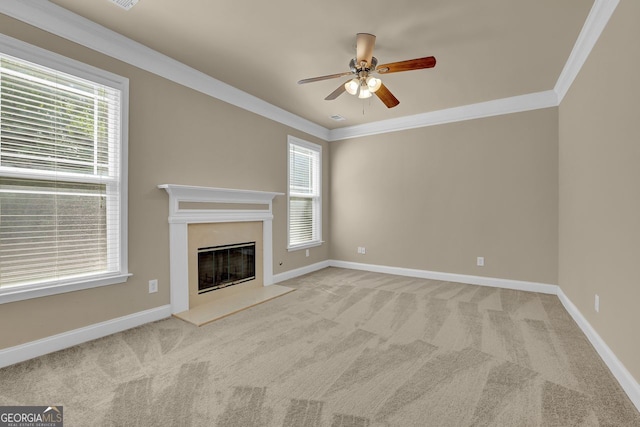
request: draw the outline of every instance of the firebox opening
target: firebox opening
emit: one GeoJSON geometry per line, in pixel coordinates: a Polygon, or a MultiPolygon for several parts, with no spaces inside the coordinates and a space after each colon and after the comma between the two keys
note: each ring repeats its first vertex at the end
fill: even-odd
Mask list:
{"type": "Polygon", "coordinates": [[[255,263],[255,242],[247,242],[236,244],[226,245],[202,248],[198,248],[198,294],[204,293],[230,286],[255,279],[256,270],[255,263]]]}

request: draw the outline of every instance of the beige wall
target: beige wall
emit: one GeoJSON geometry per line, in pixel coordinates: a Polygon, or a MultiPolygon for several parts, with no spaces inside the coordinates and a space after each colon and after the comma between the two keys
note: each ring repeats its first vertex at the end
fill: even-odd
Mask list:
{"type": "Polygon", "coordinates": [[[560,216],[559,255],[560,259],[559,282],[562,289],[636,379],[640,381],[640,311],[638,307],[640,296],[640,133],[638,117],[640,113],[640,51],[637,45],[640,38],[640,3],[634,0],[622,0],[560,107],[559,159],[560,171],[560,216]],[[594,307],[594,294],[600,295],[600,312],[596,313],[594,307]]]}
{"type": "Polygon", "coordinates": [[[557,277],[557,108],[548,109],[461,122],[332,143],[331,152],[332,207],[331,212],[331,255],[333,259],[371,264],[556,284],[557,277]],[[476,256],[485,256],[485,267],[476,267],[476,256]],[[366,248],[366,255],[357,254],[358,245],[366,248]]]}
{"type": "MultiPolygon", "coordinates": [[[[129,270],[133,275],[127,283],[1,305],[0,316],[3,332],[0,336],[1,349],[169,303],[169,272],[168,195],[156,185],[166,183],[286,192],[287,138],[288,134],[322,145],[325,153],[324,172],[324,197],[328,201],[328,145],[318,139],[194,91],[16,21],[0,14],[0,31],[5,34],[126,77],[130,79],[129,178],[129,270]],[[149,279],[159,279],[159,293],[148,294],[149,279]]],[[[304,251],[286,252],[286,198],[281,196],[274,200],[273,240],[274,244],[274,274],[328,259],[328,245],[310,249],[310,257],[305,257],[304,251]]],[[[323,231],[326,241],[329,230],[328,202],[324,204],[323,231]]]]}

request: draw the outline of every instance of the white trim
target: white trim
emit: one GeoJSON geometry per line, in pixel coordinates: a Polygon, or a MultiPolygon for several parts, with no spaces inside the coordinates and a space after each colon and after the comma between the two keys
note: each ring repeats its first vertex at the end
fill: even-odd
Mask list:
{"type": "Polygon", "coordinates": [[[272,219],[272,201],[275,197],[284,193],[247,190],[168,184],[159,184],[158,188],[166,190],[170,197],[169,214],[169,223],[175,223],[206,222],[212,216],[216,217],[216,222],[227,222],[236,221],[238,216],[246,216],[250,220],[272,219]],[[232,204],[245,204],[266,205],[267,209],[251,209],[243,210],[221,209],[184,209],[179,207],[181,202],[232,204]]]}
{"type": "Polygon", "coordinates": [[[121,128],[120,165],[120,186],[119,190],[120,194],[120,216],[119,220],[120,228],[120,268],[122,273],[128,273],[128,219],[129,215],[128,202],[128,173],[129,169],[128,154],[129,114],[129,79],[125,80],[121,94],[121,128]]]}
{"type": "Polygon", "coordinates": [[[98,323],[16,346],[0,350],[0,368],[4,367],[57,351],[142,325],[148,323],[167,318],[171,316],[170,306],[166,305],[98,323]]]}
{"type": "Polygon", "coordinates": [[[180,84],[228,103],[327,141],[333,141],[461,121],[558,106],[581,68],[620,0],[596,0],[578,38],[571,54],[553,90],[517,96],[420,114],[330,130],[222,82],[78,15],[47,1],[1,0],[0,12],[31,25],[180,84]]]}
{"type": "Polygon", "coordinates": [[[0,5],[0,12],[44,30],[167,79],[246,110],[323,139],[327,138],[327,129],[308,120],[270,104],[265,101],[211,77],[171,58],[48,1],[1,0],[0,5]]]}
{"type": "MultiPolygon", "coordinates": [[[[270,204],[274,197],[278,195],[283,195],[283,193],[235,189],[195,186],[172,184],[162,184],[157,187],[164,189],[171,195],[173,195],[176,201],[185,202],[206,202],[215,201],[215,203],[221,203],[240,204],[244,203],[253,204],[270,204]]],[[[172,212],[175,213],[180,206],[176,206],[172,212]]]]}
{"type": "MultiPolygon", "coordinates": [[[[636,407],[640,412],[640,384],[626,368],[577,308],[569,299],[559,286],[551,284],[477,276],[457,274],[402,268],[333,260],[328,260],[329,266],[413,277],[472,284],[557,295],[564,307],[580,328],[614,376],[622,388],[636,407]]],[[[294,274],[297,270],[278,275],[290,279],[296,277],[294,274]]],[[[305,275],[308,272],[300,272],[305,275]]]]}
{"type": "MultiPolygon", "coordinates": [[[[323,150],[321,145],[309,142],[288,134],[287,141],[287,251],[294,251],[322,245],[324,241],[322,237],[322,221],[323,191],[322,187],[323,175],[323,150]],[[291,146],[296,146],[308,149],[318,154],[317,175],[313,176],[314,183],[314,187],[317,188],[317,196],[307,197],[316,204],[313,219],[314,223],[313,226],[316,236],[316,239],[294,245],[289,244],[291,240],[290,231],[290,212],[291,186],[291,146]]],[[[298,196],[302,198],[307,196],[298,196]]]]}
{"type": "Polygon", "coordinates": [[[5,54],[19,58],[26,61],[34,63],[96,83],[123,91],[123,86],[128,86],[128,79],[122,76],[116,74],[71,58],[64,56],[0,33],[0,48],[5,54]]]}
{"type": "MultiPolygon", "coordinates": [[[[329,267],[336,267],[439,280],[451,281],[503,288],[530,291],[557,295],[564,307],[582,330],[635,406],[640,412],[640,385],[575,306],[558,286],[549,284],[437,272],[375,265],[333,260],[328,260],[307,266],[273,275],[273,283],[278,283],[305,275],[329,267]]],[[[170,317],[172,310],[170,305],[163,306],[56,335],[16,346],[0,350],[0,368],[27,360],[115,333],[148,323],[170,317]]]]}
{"type": "MultiPolygon", "coordinates": [[[[119,270],[103,274],[95,274],[58,281],[49,281],[40,284],[0,288],[0,304],[12,302],[126,282],[131,275],[128,271],[128,165],[129,103],[129,79],[113,73],[44,49],[0,33],[0,51],[5,54],[82,79],[117,90],[120,94],[119,113],[119,134],[120,142],[118,164],[118,195],[119,213],[117,221],[108,218],[108,229],[116,228],[112,224],[116,223],[119,228],[118,232],[119,240],[117,258],[119,270]]],[[[116,183],[113,177],[102,178],[93,176],[82,177],[78,174],[57,174],[51,177],[46,173],[30,171],[26,172],[8,169],[3,171],[0,175],[34,179],[68,179],[74,182],[100,182],[108,184],[116,183]]],[[[0,12],[6,4],[0,3],[0,12]]]]}
{"type": "MultiPolygon", "coordinates": [[[[438,272],[358,263],[334,260],[330,260],[328,266],[414,277],[456,282],[510,289],[557,295],[564,307],[581,329],[635,406],[640,412],[640,384],[626,368],[577,308],[564,293],[559,286],[550,284],[476,276],[438,272]]],[[[296,270],[279,275],[290,279],[295,277],[296,270]]]]}
{"type": "Polygon", "coordinates": [[[307,249],[320,246],[326,242],[324,240],[320,240],[318,241],[314,241],[314,242],[297,245],[289,247],[287,247],[287,252],[292,252],[300,250],[307,249]]]}
{"type": "Polygon", "coordinates": [[[188,275],[188,223],[212,223],[262,221],[263,225],[263,286],[273,284],[273,272],[272,202],[275,197],[284,193],[193,186],[170,184],[162,184],[157,187],[165,190],[169,194],[170,254],[170,299],[172,313],[179,313],[189,309],[188,275]],[[245,204],[266,205],[266,209],[180,209],[180,202],[231,204],[245,204]]]}
{"type": "Polygon", "coordinates": [[[329,141],[335,141],[365,136],[381,134],[449,123],[533,110],[559,106],[556,93],[552,90],[528,94],[457,107],[402,117],[335,129],[329,132],[329,141]]]}
{"type": "Polygon", "coordinates": [[[557,285],[534,282],[478,276],[459,274],[413,269],[351,262],[334,260],[329,261],[330,266],[335,267],[367,271],[420,278],[454,282],[509,289],[533,292],[557,295],[557,285]]]}
{"type": "Polygon", "coordinates": [[[562,290],[558,288],[558,296],[564,307],[581,329],[619,383],[639,412],[640,410],[640,385],[614,353],[562,290]]]}
{"type": "Polygon", "coordinates": [[[556,83],[554,90],[557,94],[558,100],[558,104],[562,101],[588,57],[620,1],[618,0],[596,0],[593,5],[571,53],[556,83]]]}
{"type": "Polygon", "coordinates": [[[278,283],[311,273],[331,266],[329,261],[327,260],[295,269],[280,273],[273,276],[273,284],[278,283]]]}
{"type": "Polygon", "coordinates": [[[8,287],[0,289],[0,304],[13,302],[53,295],[81,290],[123,283],[133,274],[127,273],[125,274],[117,274],[106,276],[99,276],[92,278],[87,278],[64,281],[59,283],[55,283],[47,282],[43,284],[8,287]]]}

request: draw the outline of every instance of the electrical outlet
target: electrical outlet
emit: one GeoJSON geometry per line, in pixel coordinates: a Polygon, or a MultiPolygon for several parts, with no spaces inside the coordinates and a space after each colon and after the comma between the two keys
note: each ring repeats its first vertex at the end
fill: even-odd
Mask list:
{"type": "Polygon", "coordinates": [[[600,303],[599,296],[598,294],[595,294],[595,298],[594,307],[596,312],[599,312],[599,307],[600,303]]]}
{"type": "Polygon", "coordinates": [[[361,254],[366,254],[366,249],[367,248],[363,247],[361,249],[361,254]]]}
{"type": "Polygon", "coordinates": [[[366,248],[364,247],[358,247],[357,249],[357,253],[360,254],[366,254],[366,248]]]}
{"type": "Polygon", "coordinates": [[[477,257],[477,266],[482,266],[486,265],[484,263],[484,257],[477,257]]]}
{"type": "Polygon", "coordinates": [[[156,279],[152,279],[154,280],[149,280],[149,293],[154,293],[158,292],[158,280],[156,279]]]}
{"type": "Polygon", "coordinates": [[[307,256],[305,257],[309,257],[309,249],[306,249],[305,255],[307,256]]]}

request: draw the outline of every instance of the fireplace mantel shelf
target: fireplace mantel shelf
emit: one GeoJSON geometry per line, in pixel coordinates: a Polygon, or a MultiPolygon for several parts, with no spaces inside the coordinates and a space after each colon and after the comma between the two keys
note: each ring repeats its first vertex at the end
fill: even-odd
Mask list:
{"type": "Polygon", "coordinates": [[[170,196],[180,201],[199,202],[232,203],[238,203],[261,204],[270,203],[277,195],[283,195],[285,193],[222,188],[195,186],[172,184],[159,184],[158,188],[165,189],[170,196]]]}

